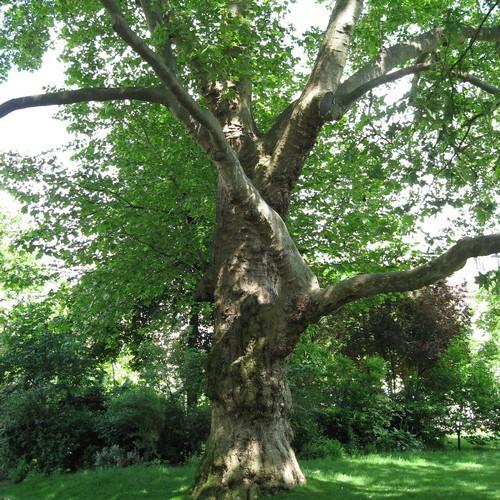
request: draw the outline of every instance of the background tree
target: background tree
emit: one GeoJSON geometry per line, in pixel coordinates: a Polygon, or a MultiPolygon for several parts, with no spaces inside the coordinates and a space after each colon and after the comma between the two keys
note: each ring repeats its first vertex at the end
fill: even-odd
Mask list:
{"type": "Polygon", "coordinates": [[[405,386],[410,376],[426,377],[430,370],[447,351],[449,343],[455,338],[464,336],[470,327],[470,312],[461,293],[443,283],[438,283],[403,297],[390,297],[380,304],[367,309],[359,309],[357,313],[345,314],[344,324],[340,328],[346,337],[339,341],[344,345],[342,352],[353,358],[361,358],[366,355],[379,355],[387,362],[389,369],[388,388],[394,395],[401,385],[405,386]]]}
{"type": "Polygon", "coordinates": [[[325,437],[338,440],[348,450],[400,450],[443,445],[446,434],[457,432],[456,421],[471,435],[481,428],[491,434],[496,429],[491,411],[499,401],[495,387],[495,341],[490,339],[478,348],[473,345],[470,315],[460,291],[440,283],[404,296],[391,296],[378,303],[365,304],[361,302],[344,309],[342,313],[323,321],[305,334],[295,352],[290,370],[290,380],[294,402],[295,447],[302,453],[307,453],[307,444],[325,437]]]}
{"type": "MultiPolygon", "coordinates": [[[[415,7],[413,3],[373,2],[337,0],[324,35],[313,30],[303,41],[312,62],[307,76],[297,71],[291,53],[294,39],[282,21],[286,3],[253,1],[248,3],[102,0],[83,4],[58,2],[4,2],[1,69],[14,65],[27,69],[37,67],[46,48],[56,37],[66,42],[62,58],[67,62],[67,89],[13,99],[0,106],[0,117],[23,107],[72,103],[73,128],[87,136],[80,145],[82,167],[69,184],[47,160],[45,178],[56,187],[47,195],[28,196],[34,206],[46,200],[53,210],[37,212],[44,221],[34,243],[59,239],[58,253],[84,265],[89,321],[99,320],[104,346],[112,351],[119,346],[121,317],[130,318],[138,299],[142,308],[160,297],[178,311],[177,295],[213,302],[215,319],[212,345],[208,358],[208,395],[212,403],[212,429],[193,495],[197,497],[231,497],[292,487],[305,481],[290,445],[290,398],[286,378],[288,359],[305,327],[352,301],[385,292],[413,290],[441,279],[460,268],[469,257],[496,253],[500,247],[500,235],[467,237],[427,264],[408,255],[401,237],[413,227],[416,214],[436,213],[446,202],[471,212],[478,226],[494,226],[497,147],[492,120],[498,93],[494,42],[499,41],[499,30],[493,19],[493,7],[463,0],[451,7],[439,0],[415,7]],[[123,153],[138,140],[137,128],[130,127],[137,116],[158,132],[154,139],[143,137],[161,170],[145,184],[134,184],[145,168],[142,159],[123,153]],[[401,102],[391,106],[373,90],[407,75],[415,75],[411,91],[401,102]],[[119,220],[124,208],[150,215],[146,244],[132,215],[119,220]],[[162,273],[158,281],[144,280],[142,272],[133,280],[123,278],[129,269],[162,273]],[[185,196],[201,189],[196,201],[208,200],[209,213],[200,202],[183,211],[185,196]],[[160,188],[154,207],[142,204],[142,194],[160,188]],[[172,253],[161,249],[161,262],[148,252],[159,243],[174,248],[172,253]],[[178,222],[197,236],[186,241],[174,229],[178,222]],[[186,278],[187,265],[195,267],[194,277],[204,276],[196,286],[186,278]],[[182,170],[185,190],[170,175],[170,168],[182,170]],[[120,208],[109,224],[102,210],[114,205],[120,208]],[[132,239],[137,244],[134,255],[119,248],[132,239]],[[290,210],[294,187],[298,204],[290,210]],[[93,141],[100,128],[105,141],[93,141]],[[116,225],[126,228],[111,236],[116,225]],[[295,236],[307,263],[291,236],[295,236]],[[168,185],[162,192],[159,180],[168,185]]],[[[26,192],[24,180],[36,171],[38,162],[7,155],[3,162],[18,193],[26,192]]],[[[82,305],[85,292],[74,297],[82,305]]]]}
{"type": "Polygon", "coordinates": [[[0,327],[0,428],[0,471],[11,476],[15,480],[22,480],[30,468],[45,472],[56,470],[75,470],[90,459],[98,444],[95,413],[103,408],[104,400],[102,384],[103,372],[95,356],[85,344],[85,339],[77,335],[66,318],[57,313],[57,304],[51,299],[41,302],[29,302],[15,306],[0,327]]]}
{"type": "Polygon", "coordinates": [[[334,440],[349,451],[374,450],[378,439],[389,429],[394,406],[384,390],[384,380],[386,376],[386,364],[380,356],[367,356],[357,362],[347,356],[329,349],[317,341],[312,343],[306,334],[306,340],[301,341],[294,354],[290,369],[290,384],[294,401],[292,424],[294,428],[294,445],[301,456],[317,458],[318,447],[325,439],[334,440]]]}
{"type": "Polygon", "coordinates": [[[457,434],[457,448],[461,450],[461,440],[465,433],[472,441],[479,431],[489,433],[490,438],[498,434],[498,413],[500,401],[497,378],[495,374],[495,363],[498,359],[498,345],[496,341],[491,339],[486,342],[476,351],[472,350],[463,339],[455,339],[445,356],[440,359],[438,364],[433,370],[433,376],[427,382],[427,390],[430,390],[433,398],[444,410],[441,419],[437,419],[437,428],[445,432],[457,434]]]}

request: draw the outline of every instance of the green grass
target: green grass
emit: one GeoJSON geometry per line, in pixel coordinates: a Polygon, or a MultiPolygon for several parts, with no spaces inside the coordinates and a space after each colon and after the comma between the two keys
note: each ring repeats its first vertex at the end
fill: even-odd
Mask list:
{"type": "Polygon", "coordinates": [[[439,499],[500,499],[500,452],[491,450],[487,451],[471,451],[425,452],[396,455],[371,455],[349,458],[338,461],[310,461],[305,463],[303,467],[308,481],[306,486],[297,489],[285,497],[289,499],[328,499],[337,498],[342,500],[372,498],[386,499],[405,498],[428,500],[439,499]]]}
{"type": "Polygon", "coordinates": [[[47,500],[51,499],[72,500],[165,499],[172,500],[185,498],[194,477],[195,471],[195,466],[174,467],[156,466],[136,466],[122,469],[94,470],[88,470],[73,474],[54,474],[50,476],[36,475],[30,475],[21,484],[0,486],[0,500],[47,500]]]}
{"type": "MultiPolygon", "coordinates": [[[[375,498],[384,499],[423,499],[427,500],[442,499],[500,499],[500,450],[467,449],[460,452],[452,450],[444,451],[395,454],[377,454],[333,460],[302,461],[302,466],[308,480],[308,484],[276,499],[338,499],[342,500],[375,498]]],[[[0,500],[43,500],[54,499],[69,500],[164,499],[173,500],[186,498],[195,473],[195,467],[136,466],[125,469],[114,469],[102,471],[86,471],[74,474],[65,474],[49,476],[31,475],[21,484],[0,486],[0,500]]]]}

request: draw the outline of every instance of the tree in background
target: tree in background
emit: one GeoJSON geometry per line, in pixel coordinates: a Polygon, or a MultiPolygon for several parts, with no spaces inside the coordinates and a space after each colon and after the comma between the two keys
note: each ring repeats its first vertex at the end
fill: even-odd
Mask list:
{"type": "Polygon", "coordinates": [[[360,309],[358,313],[345,316],[346,325],[341,326],[346,338],[340,340],[344,345],[342,352],[353,358],[361,358],[366,355],[379,355],[387,362],[389,369],[388,387],[392,395],[398,391],[398,387],[407,385],[408,377],[426,377],[431,369],[446,352],[451,341],[457,337],[463,337],[470,328],[470,313],[461,293],[443,283],[439,283],[403,297],[388,298],[382,303],[366,310],[360,309]]]}
{"type": "Polygon", "coordinates": [[[22,480],[30,468],[45,472],[56,470],[75,470],[92,461],[92,453],[98,448],[98,440],[95,415],[104,407],[103,372],[99,361],[65,317],[61,315],[57,303],[51,298],[39,302],[33,301],[16,305],[9,313],[0,326],[0,473],[9,475],[16,480],[22,480]]]}
{"type": "MultiPolygon", "coordinates": [[[[26,199],[41,227],[28,238],[36,246],[57,240],[56,253],[85,272],[73,301],[85,312],[83,323],[92,324],[104,350],[116,353],[125,339],[120,335],[138,310],[156,301],[172,322],[180,321],[179,310],[186,309],[189,295],[214,305],[214,332],[207,367],[208,395],[212,404],[212,428],[193,494],[195,498],[234,498],[290,488],[305,481],[291,446],[290,397],[286,376],[289,358],[306,327],[353,301],[381,293],[413,290],[442,279],[460,268],[468,258],[500,251],[500,235],[467,237],[428,263],[410,253],[402,238],[413,229],[417,216],[437,213],[445,204],[464,209],[477,224],[468,233],[495,225],[498,145],[492,119],[499,91],[495,47],[500,37],[491,7],[467,0],[452,4],[438,0],[416,5],[412,2],[337,0],[324,34],[312,29],[301,41],[310,64],[307,73],[297,69],[292,50],[297,41],[283,20],[288,2],[184,2],[102,0],[85,2],[3,2],[0,67],[4,76],[8,67],[37,68],[46,49],[56,38],[65,42],[62,57],[67,64],[67,89],[13,99],[0,105],[0,117],[21,108],[70,103],[71,128],[82,134],[76,143],[82,167],[70,176],[51,159],[23,159],[5,154],[3,162],[11,188],[26,199]],[[376,89],[410,74],[414,76],[409,94],[392,105],[376,89]],[[30,193],[29,185],[38,179],[51,188],[30,193]]],[[[434,255],[452,238],[448,237],[431,248],[434,255]]]]}
{"type": "Polygon", "coordinates": [[[462,435],[466,434],[469,439],[474,440],[480,431],[486,432],[490,437],[498,435],[498,413],[500,409],[500,395],[495,367],[498,360],[498,343],[493,339],[488,340],[476,351],[472,350],[463,339],[455,339],[451,344],[447,352],[433,369],[432,376],[426,382],[426,388],[431,394],[436,406],[440,407],[443,411],[437,413],[435,420],[436,427],[443,433],[455,433],[457,438],[457,446],[460,451],[462,435]]]}
{"type": "Polygon", "coordinates": [[[495,415],[499,402],[494,365],[498,355],[497,344],[493,336],[478,347],[474,345],[468,309],[460,291],[440,283],[404,296],[394,296],[369,307],[352,307],[335,318],[323,322],[305,335],[294,355],[290,371],[291,388],[295,403],[293,423],[295,427],[295,445],[301,453],[307,452],[307,444],[325,438],[338,440],[348,449],[391,451],[430,446],[442,446],[446,435],[456,433],[459,439],[465,430],[471,440],[480,430],[492,437],[498,429],[495,415]]]}

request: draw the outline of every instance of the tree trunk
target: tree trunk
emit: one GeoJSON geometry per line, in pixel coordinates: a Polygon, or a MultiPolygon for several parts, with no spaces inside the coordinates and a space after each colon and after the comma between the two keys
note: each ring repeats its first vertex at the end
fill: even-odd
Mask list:
{"type": "Polygon", "coordinates": [[[267,370],[261,371],[263,367],[252,355],[234,369],[234,373],[225,373],[224,380],[220,380],[220,385],[224,386],[228,392],[224,401],[217,400],[213,401],[211,434],[208,441],[205,456],[199,470],[193,497],[197,499],[246,499],[287,489],[306,482],[290,444],[292,436],[289,420],[289,413],[291,400],[286,380],[285,362],[277,362],[267,370]]]}
{"type": "Polygon", "coordinates": [[[289,357],[295,346],[301,329],[293,320],[294,296],[300,287],[294,280],[285,278],[276,258],[251,224],[219,194],[219,203],[215,249],[215,265],[217,280],[215,291],[215,326],[213,343],[208,362],[208,395],[212,402],[212,421],[211,432],[192,495],[195,499],[246,499],[290,488],[306,482],[290,445],[292,433],[289,421],[291,397],[286,378],[289,357]]]}

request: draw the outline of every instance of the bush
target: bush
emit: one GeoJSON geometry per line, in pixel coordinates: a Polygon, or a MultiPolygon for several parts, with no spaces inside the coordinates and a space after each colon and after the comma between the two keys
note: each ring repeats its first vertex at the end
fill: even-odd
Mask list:
{"type": "Polygon", "coordinates": [[[138,452],[142,458],[147,461],[157,457],[159,439],[165,423],[165,400],[151,389],[144,387],[132,387],[124,386],[112,395],[108,402],[106,411],[99,426],[100,435],[108,447],[117,446],[127,452],[138,452]]]}
{"type": "Polygon", "coordinates": [[[368,356],[356,362],[344,355],[331,353],[317,345],[300,343],[294,355],[290,368],[290,385],[295,406],[292,416],[292,423],[295,435],[294,445],[299,453],[308,453],[306,448],[322,436],[337,440],[343,444],[345,449],[356,450],[362,449],[374,442],[379,430],[388,428],[394,410],[392,402],[383,389],[386,372],[385,362],[379,356],[368,356]]]}
{"type": "Polygon", "coordinates": [[[89,446],[98,446],[99,442],[96,430],[97,414],[62,394],[55,388],[37,387],[26,390],[18,389],[3,397],[0,403],[0,441],[2,445],[0,453],[0,468],[10,471],[16,475],[20,463],[25,463],[27,468],[47,473],[58,470],[75,470],[87,464],[87,450],[89,446]]]}
{"type": "Polygon", "coordinates": [[[28,474],[29,470],[28,464],[25,459],[20,459],[17,463],[12,469],[8,471],[8,477],[12,482],[16,483],[20,483],[25,479],[28,474]]]}
{"type": "Polygon", "coordinates": [[[326,458],[339,458],[343,456],[344,452],[342,445],[338,440],[324,437],[320,437],[304,446],[301,453],[301,457],[309,459],[326,458]]]}
{"type": "Polygon", "coordinates": [[[201,406],[185,409],[181,401],[172,397],[167,402],[165,410],[165,424],[159,440],[159,454],[161,458],[172,464],[176,464],[185,463],[189,458],[202,452],[204,444],[208,436],[210,429],[210,407],[206,406],[201,406]]]}
{"type": "Polygon", "coordinates": [[[421,450],[423,447],[422,443],[415,435],[403,430],[394,429],[390,430],[385,430],[378,435],[375,445],[378,451],[414,451],[421,450]]]}
{"type": "Polygon", "coordinates": [[[318,423],[318,414],[311,408],[305,408],[295,405],[292,410],[292,414],[291,423],[293,431],[293,439],[292,443],[293,447],[300,456],[302,456],[305,449],[310,443],[322,438],[320,427],[318,423]]]}
{"type": "Polygon", "coordinates": [[[54,311],[62,309],[51,298],[43,302],[21,303],[15,306],[0,325],[0,475],[5,475],[7,470],[11,477],[22,479],[28,469],[47,473],[58,470],[74,470],[91,463],[93,452],[102,445],[97,434],[97,422],[104,403],[103,373],[94,354],[83,336],[76,331],[68,318],[57,315],[54,311]]]}
{"type": "Polygon", "coordinates": [[[497,447],[500,441],[500,435],[496,434],[481,434],[468,434],[464,437],[467,441],[473,445],[478,446],[488,446],[497,447]]]}

